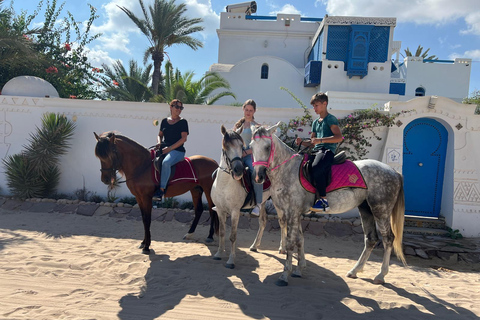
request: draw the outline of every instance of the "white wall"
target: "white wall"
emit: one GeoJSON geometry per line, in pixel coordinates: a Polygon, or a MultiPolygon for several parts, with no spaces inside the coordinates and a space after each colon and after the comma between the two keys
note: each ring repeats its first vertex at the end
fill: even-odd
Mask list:
{"type": "Polygon", "coordinates": [[[421,87],[425,88],[425,94],[429,96],[432,95],[440,95],[449,98],[454,99],[458,102],[469,95],[469,85],[472,59],[455,59],[454,64],[438,63],[424,63],[423,58],[415,57],[405,57],[406,75],[406,83],[405,96],[415,96],[415,91],[417,87],[421,87]]]}

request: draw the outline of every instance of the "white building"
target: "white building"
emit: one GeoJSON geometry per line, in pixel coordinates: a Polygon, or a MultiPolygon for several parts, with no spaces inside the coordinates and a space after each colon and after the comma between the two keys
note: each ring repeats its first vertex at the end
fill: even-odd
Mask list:
{"type": "MultiPolygon", "coordinates": [[[[228,80],[240,103],[252,97],[260,107],[291,107],[297,105],[281,87],[285,87],[308,105],[311,96],[317,92],[327,92],[330,98],[330,108],[335,109],[351,109],[368,108],[375,104],[383,105],[389,101],[406,101],[416,96],[440,95],[459,102],[468,95],[471,66],[471,59],[465,59],[425,61],[418,57],[407,57],[403,62],[399,61],[401,42],[393,40],[396,18],[341,17],[305,18],[295,14],[279,14],[275,16],[257,16],[236,12],[222,12],[220,22],[220,27],[217,31],[219,39],[218,63],[211,66],[209,71],[216,72],[228,80]]],[[[231,104],[231,98],[226,97],[219,100],[217,104],[231,104]]]]}

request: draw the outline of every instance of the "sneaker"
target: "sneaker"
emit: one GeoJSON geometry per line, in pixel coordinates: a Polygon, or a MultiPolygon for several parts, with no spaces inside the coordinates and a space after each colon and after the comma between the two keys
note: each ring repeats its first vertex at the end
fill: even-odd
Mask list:
{"type": "Polygon", "coordinates": [[[254,216],[255,216],[259,217],[260,213],[260,209],[259,205],[256,205],[252,210],[250,214],[254,216]]]}
{"type": "Polygon", "coordinates": [[[320,199],[315,202],[315,203],[310,209],[311,211],[318,212],[318,213],[325,212],[330,210],[328,203],[326,199],[320,199]]]}
{"type": "Polygon", "coordinates": [[[153,196],[152,200],[157,201],[161,201],[164,194],[164,190],[163,192],[160,188],[157,190],[156,190],[153,196]]]}
{"type": "Polygon", "coordinates": [[[213,211],[217,211],[217,207],[215,206],[213,206],[212,209],[213,211]]]}
{"type": "Polygon", "coordinates": [[[330,210],[330,209],[327,199],[322,199],[324,210],[326,212],[330,210]]]}

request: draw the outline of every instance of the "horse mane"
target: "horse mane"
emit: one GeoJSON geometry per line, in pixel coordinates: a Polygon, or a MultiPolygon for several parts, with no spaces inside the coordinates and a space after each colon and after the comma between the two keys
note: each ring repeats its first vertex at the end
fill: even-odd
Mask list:
{"type": "Polygon", "coordinates": [[[142,149],[148,152],[148,150],[140,144],[134,140],[128,137],[123,135],[116,131],[109,131],[101,134],[99,139],[95,148],[95,154],[98,158],[103,159],[111,158],[110,142],[110,138],[114,135],[118,139],[126,143],[134,146],[137,148],[142,149]]]}
{"type": "Polygon", "coordinates": [[[235,140],[239,140],[242,142],[242,146],[244,142],[240,134],[236,132],[233,130],[227,130],[225,134],[222,142],[224,150],[225,148],[226,150],[226,145],[230,143],[231,141],[235,140]]]}

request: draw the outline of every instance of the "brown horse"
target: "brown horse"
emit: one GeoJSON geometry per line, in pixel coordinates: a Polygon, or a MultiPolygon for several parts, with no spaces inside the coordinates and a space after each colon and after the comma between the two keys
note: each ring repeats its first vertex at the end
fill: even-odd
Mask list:
{"type": "MultiPolygon", "coordinates": [[[[111,186],[115,181],[117,171],[125,176],[126,185],[135,197],[141,211],[145,234],[144,239],[139,247],[145,255],[150,253],[151,236],[150,232],[152,205],[152,199],[156,186],[151,176],[151,169],[152,163],[150,151],[128,137],[110,132],[106,132],[99,136],[94,132],[97,142],[94,153],[101,161],[101,182],[111,186]]],[[[213,159],[198,155],[189,157],[197,175],[197,182],[189,181],[177,183],[167,187],[166,198],[181,195],[190,190],[195,210],[195,217],[188,233],[184,238],[192,237],[203,211],[202,196],[204,191],[208,203],[211,221],[210,229],[207,242],[213,241],[213,233],[218,234],[218,217],[216,212],[212,210],[213,204],[210,194],[213,181],[212,174],[218,167],[217,162],[213,159]]]]}

